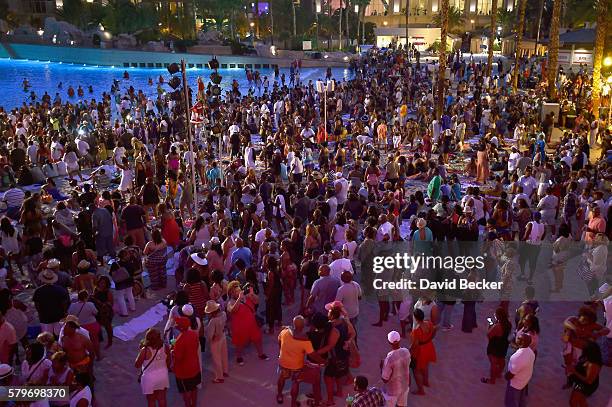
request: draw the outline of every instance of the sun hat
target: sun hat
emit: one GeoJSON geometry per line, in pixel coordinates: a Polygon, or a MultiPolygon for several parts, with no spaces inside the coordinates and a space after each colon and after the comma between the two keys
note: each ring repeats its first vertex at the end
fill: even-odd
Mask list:
{"type": "Polygon", "coordinates": [[[207,301],[204,312],[207,314],[209,314],[219,310],[220,306],[217,302],[213,300],[208,300],[210,301],[207,301]]]}
{"type": "Polygon", "coordinates": [[[91,265],[92,264],[88,261],[86,260],[82,260],[78,263],[77,268],[82,269],[88,269],[91,265]]]}
{"type": "Polygon", "coordinates": [[[58,259],[54,258],[51,259],[47,261],[47,267],[51,269],[56,268],[60,266],[60,262],[58,259]]]}
{"type": "Polygon", "coordinates": [[[202,257],[200,257],[200,253],[192,253],[190,257],[195,263],[199,265],[204,266],[208,265],[208,262],[206,258],[202,257]]]}
{"type": "Polygon", "coordinates": [[[10,365],[6,364],[0,364],[0,380],[6,379],[7,378],[13,375],[14,371],[13,369],[10,365]]]}
{"type": "Polygon", "coordinates": [[[46,269],[40,273],[38,277],[39,281],[43,283],[44,284],[53,284],[58,281],[58,277],[57,275],[53,270],[49,269],[46,269]]]}
{"type": "Polygon", "coordinates": [[[401,338],[400,334],[396,331],[390,331],[387,336],[388,342],[391,343],[395,343],[400,341],[401,339],[401,338]]]}
{"type": "Polygon", "coordinates": [[[190,316],[194,314],[194,309],[192,305],[190,304],[186,304],[182,306],[181,310],[184,316],[190,316]]]}

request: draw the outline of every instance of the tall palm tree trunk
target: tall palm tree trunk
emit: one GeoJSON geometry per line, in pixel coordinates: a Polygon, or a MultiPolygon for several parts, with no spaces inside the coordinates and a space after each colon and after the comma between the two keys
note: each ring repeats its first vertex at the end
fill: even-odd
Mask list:
{"type": "Polygon", "coordinates": [[[342,30],[343,32],[342,25],[342,20],[343,8],[343,4],[342,0],[340,0],[339,15],[339,50],[342,50],[342,30]]]}
{"type": "Polygon", "coordinates": [[[297,36],[296,25],[296,15],[295,0],[292,0],[292,8],[293,26],[293,37],[295,37],[297,36]]]}
{"type": "Polygon", "coordinates": [[[356,41],[357,47],[359,47],[360,41],[360,30],[361,20],[360,16],[361,11],[361,7],[360,7],[357,12],[356,19],[357,17],[357,22],[356,41]]]}
{"type": "Polygon", "coordinates": [[[449,0],[440,0],[441,32],[439,56],[439,61],[438,82],[437,89],[436,112],[436,119],[440,119],[443,113],[445,96],[445,72],[447,63],[446,62],[446,49],[448,26],[449,0]]]}
{"type": "Polygon", "coordinates": [[[594,49],[593,68],[592,97],[592,112],[596,120],[599,118],[599,110],[601,102],[600,96],[602,87],[601,74],[601,69],[603,58],[604,49],[607,26],[608,26],[608,7],[611,0],[599,0],[596,2],[597,20],[597,25],[594,49]]]}
{"type": "Polygon", "coordinates": [[[270,0],[269,5],[270,23],[271,41],[271,45],[274,45],[274,22],[273,9],[272,5],[273,1],[271,1],[270,0]]]}
{"type": "Polygon", "coordinates": [[[549,39],[548,62],[547,70],[548,82],[548,96],[550,100],[555,100],[557,91],[556,86],[558,56],[559,40],[559,31],[562,0],[554,0],[553,6],[549,39]]]}
{"type": "Polygon", "coordinates": [[[526,0],[520,0],[518,14],[519,21],[517,31],[517,39],[515,53],[515,63],[512,78],[512,88],[515,93],[518,91],[519,61],[520,57],[520,44],[522,40],[525,24],[525,20],[526,0]]]}
{"type": "Polygon", "coordinates": [[[493,52],[493,47],[496,34],[497,7],[497,0],[492,0],[491,16],[490,25],[491,23],[490,31],[488,49],[488,56],[487,61],[486,76],[490,78],[492,74],[493,52]]]}
{"type": "Polygon", "coordinates": [[[345,22],[346,30],[347,46],[350,50],[351,44],[351,40],[349,26],[349,15],[351,11],[350,8],[350,0],[346,0],[346,11],[345,22]]]}

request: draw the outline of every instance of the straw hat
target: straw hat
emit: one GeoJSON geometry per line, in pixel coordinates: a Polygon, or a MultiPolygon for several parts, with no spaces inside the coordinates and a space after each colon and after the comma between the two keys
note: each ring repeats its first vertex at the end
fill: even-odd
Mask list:
{"type": "Polygon", "coordinates": [[[88,261],[86,260],[82,260],[78,263],[77,268],[80,269],[89,269],[91,265],[92,264],[88,261]]]}
{"type": "Polygon", "coordinates": [[[207,300],[206,306],[204,311],[207,315],[208,314],[218,311],[216,310],[219,310],[220,306],[217,302],[213,300],[209,300],[208,302],[207,300]]]}
{"type": "Polygon", "coordinates": [[[47,267],[51,269],[58,268],[60,265],[61,264],[59,260],[55,258],[51,258],[53,259],[48,260],[47,265],[47,267]]]}
{"type": "Polygon", "coordinates": [[[44,284],[53,284],[58,281],[58,277],[57,275],[53,270],[49,269],[46,269],[40,273],[38,277],[39,281],[44,284]]]}

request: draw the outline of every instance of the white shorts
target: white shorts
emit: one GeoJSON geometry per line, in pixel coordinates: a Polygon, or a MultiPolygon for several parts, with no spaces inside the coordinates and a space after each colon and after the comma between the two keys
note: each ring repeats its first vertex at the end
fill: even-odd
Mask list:
{"type": "Polygon", "coordinates": [[[405,391],[398,395],[389,395],[385,393],[384,396],[386,401],[385,406],[386,407],[405,407],[408,405],[407,402],[409,392],[409,388],[408,387],[405,391]]]}

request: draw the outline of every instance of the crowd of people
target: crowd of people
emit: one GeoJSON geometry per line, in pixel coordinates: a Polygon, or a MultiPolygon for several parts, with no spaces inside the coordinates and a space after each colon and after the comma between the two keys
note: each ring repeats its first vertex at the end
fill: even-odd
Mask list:
{"type": "MultiPolygon", "coordinates": [[[[277,403],[284,403],[286,382],[291,381],[291,406],[297,406],[301,383],[310,384],[309,405],[330,406],[341,400],[354,407],[407,406],[410,391],[424,397],[429,384],[429,365],[436,362],[436,332],[452,330],[452,308],[460,301],[464,307],[461,330],[470,334],[476,327],[476,307],[483,299],[478,291],[374,290],[373,255],[395,246],[413,254],[488,254],[484,269],[470,268],[465,274],[468,280],[503,281],[499,304],[487,332],[490,373],[481,381],[489,385],[506,376],[505,406],[526,406],[540,332],[536,292],[542,279],[551,280],[549,298],[563,298],[567,263],[578,257],[577,272],[586,285],[577,289],[586,305],[563,323],[563,377],[571,406],[585,406],[598,386],[599,372],[611,362],[612,283],[607,264],[608,241],[612,236],[609,152],[612,139],[608,125],[590,112],[590,80],[587,70],[560,72],[558,85],[562,99],[558,113],[543,111],[545,66],[536,59],[520,59],[520,92],[510,92],[512,63],[499,58],[487,75],[487,64],[459,52],[449,54],[442,113],[436,116],[437,64],[413,59],[413,51],[396,47],[368,52],[351,62],[352,80],[336,81],[332,91],[319,93],[315,83],[301,81],[298,67],[293,67],[287,85],[278,70],[268,77],[250,71],[247,91],[236,84],[217,97],[201,80],[189,112],[166,91],[161,77],[155,99],[130,85],[129,74],[115,81],[101,100],[42,96],[40,101],[0,112],[0,180],[4,188],[0,259],[0,380],[5,384],[70,385],[72,399],[64,405],[83,407],[92,404],[95,365],[104,352],[112,352],[114,318],[134,315],[138,296],[172,294],[164,301],[170,309],[165,327],[147,330],[135,361],[140,385],[149,406],[166,406],[170,371],[186,406],[196,406],[203,377],[201,353],[210,351],[214,384],[224,383],[232,367],[246,364],[248,344],[253,344],[259,360],[270,360],[262,345],[264,334],[279,335],[277,403]],[[380,311],[375,327],[389,326],[390,314],[399,319],[401,329],[388,332],[389,351],[379,371],[353,376],[360,365],[359,331],[368,323],[359,313],[365,297],[375,298],[380,311]],[[41,329],[28,329],[27,304],[16,298],[30,293],[41,329]],[[511,322],[513,288],[525,293],[511,322]],[[379,378],[385,383],[382,389],[368,386],[379,378]],[[606,324],[599,324],[601,307],[606,309],[606,324]],[[169,284],[168,266],[171,262],[175,285],[169,284]],[[354,386],[348,398],[345,385],[354,386]]],[[[436,276],[449,277],[455,270],[436,270],[436,276]]],[[[391,280],[399,275],[391,269],[382,273],[391,280]]]]}

